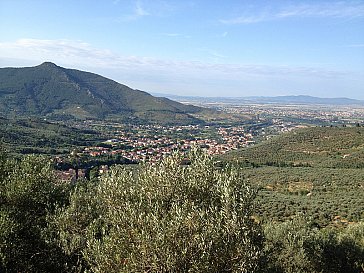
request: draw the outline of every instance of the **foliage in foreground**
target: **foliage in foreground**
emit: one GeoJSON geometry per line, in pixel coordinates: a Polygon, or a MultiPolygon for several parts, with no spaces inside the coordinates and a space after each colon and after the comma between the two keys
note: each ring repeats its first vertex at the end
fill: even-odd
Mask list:
{"type": "Polygon", "coordinates": [[[339,231],[331,228],[321,229],[314,226],[306,217],[300,215],[291,220],[281,223],[269,224],[264,227],[265,241],[265,245],[264,249],[267,260],[266,269],[267,272],[276,273],[286,272],[287,273],[308,272],[313,273],[338,273],[343,272],[348,273],[363,272],[364,268],[364,223],[359,223],[351,225],[346,228],[339,231]]]}
{"type": "Polygon", "coordinates": [[[182,157],[176,154],[157,165],[145,165],[136,173],[117,166],[107,175],[101,178],[100,182],[91,192],[82,188],[76,191],[71,197],[71,203],[67,209],[60,211],[55,221],[60,231],[60,239],[65,250],[71,254],[82,252],[85,265],[93,272],[256,272],[261,258],[262,241],[260,227],[251,219],[254,198],[257,192],[243,182],[237,169],[229,168],[222,170],[216,169],[211,158],[199,151],[193,151],[190,155],[191,164],[187,167],[180,164],[182,157]]]}
{"type": "Polygon", "coordinates": [[[67,197],[63,186],[57,185],[49,163],[45,161],[45,158],[33,157],[25,157],[21,161],[9,160],[2,153],[0,156],[0,272],[42,272],[59,271],[63,270],[63,260],[64,256],[62,250],[54,244],[48,242],[44,233],[47,227],[47,215],[51,214],[55,209],[56,203],[60,204],[64,202],[67,197]]]}
{"type": "Polygon", "coordinates": [[[183,158],[177,154],[156,165],[146,165],[135,171],[121,167],[116,167],[96,181],[79,181],[75,188],[60,183],[54,176],[49,163],[42,158],[32,156],[16,161],[8,158],[0,152],[0,272],[260,272],[361,273],[364,269],[364,223],[360,222],[344,228],[320,228],[303,217],[279,223],[267,223],[262,229],[251,218],[256,191],[241,180],[241,171],[234,168],[217,169],[209,156],[195,150],[191,155],[191,165],[182,167],[179,163],[183,158]]]}

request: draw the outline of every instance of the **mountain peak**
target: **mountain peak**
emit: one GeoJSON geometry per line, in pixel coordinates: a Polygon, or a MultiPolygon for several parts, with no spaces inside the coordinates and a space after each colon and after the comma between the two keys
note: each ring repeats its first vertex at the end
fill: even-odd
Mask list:
{"type": "Polygon", "coordinates": [[[48,67],[52,68],[59,67],[54,63],[50,62],[46,61],[48,62],[44,62],[39,66],[44,67],[48,67]]]}
{"type": "Polygon", "coordinates": [[[90,119],[94,118],[101,119],[108,118],[121,120],[126,122],[155,123],[175,123],[186,124],[203,122],[191,114],[202,111],[200,107],[188,106],[161,98],[156,98],[145,92],[134,90],[126,86],[96,74],[78,70],[63,68],[51,62],[45,62],[35,67],[21,68],[0,68],[0,115],[10,115],[39,116],[59,120],[73,117],[77,119],[90,119]]]}

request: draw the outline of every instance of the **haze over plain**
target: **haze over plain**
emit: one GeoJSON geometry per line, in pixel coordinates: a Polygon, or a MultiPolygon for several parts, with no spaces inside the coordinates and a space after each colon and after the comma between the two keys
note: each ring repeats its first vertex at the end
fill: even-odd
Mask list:
{"type": "Polygon", "coordinates": [[[244,96],[309,95],[323,97],[347,97],[364,100],[364,1],[358,1],[206,1],[119,0],[101,1],[54,1],[1,0],[0,5],[0,67],[37,65],[45,61],[50,61],[62,66],[89,71],[103,75],[134,88],[147,91],[181,95],[212,96],[244,96]]]}

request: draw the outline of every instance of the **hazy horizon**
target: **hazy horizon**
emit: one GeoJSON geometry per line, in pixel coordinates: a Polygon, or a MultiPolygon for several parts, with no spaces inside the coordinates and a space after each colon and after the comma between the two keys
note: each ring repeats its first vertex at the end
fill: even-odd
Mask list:
{"type": "Polygon", "coordinates": [[[271,98],[284,97],[308,97],[322,99],[346,99],[359,100],[361,99],[357,99],[343,96],[339,97],[321,97],[310,95],[294,94],[296,95],[276,95],[270,96],[260,95],[256,96],[252,95],[242,96],[208,96],[188,95],[177,95],[165,93],[154,92],[150,92],[152,95],[157,96],[167,95],[173,97],[171,96],[182,97],[180,98],[187,97],[192,97],[211,98],[225,98],[229,99],[230,98],[232,99],[237,98],[235,99],[244,98],[268,98],[273,97],[271,98]]]}
{"type": "Polygon", "coordinates": [[[325,98],[339,98],[364,99],[364,1],[358,1],[233,1],[221,2],[205,1],[120,0],[100,1],[17,1],[3,0],[0,4],[0,67],[33,66],[49,61],[61,66],[99,74],[136,89],[149,92],[184,96],[225,97],[303,95],[325,98]]]}

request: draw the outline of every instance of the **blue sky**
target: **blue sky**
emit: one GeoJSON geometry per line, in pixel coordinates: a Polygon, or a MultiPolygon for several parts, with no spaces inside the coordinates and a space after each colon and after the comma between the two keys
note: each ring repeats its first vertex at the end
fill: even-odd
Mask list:
{"type": "Polygon", "coordinates": [[[0,0],[0,67],[37,65],[45,61],[51,61],[61,66],[85,70],[103,75],[133,88],[153,92],[183,95],[210,96],[239,96],[310,95],[322,97],[347,97],[364,99],[364,0],[343,1],[329,0],[302,1],[218,0],[77,0],[0,0]]]}

